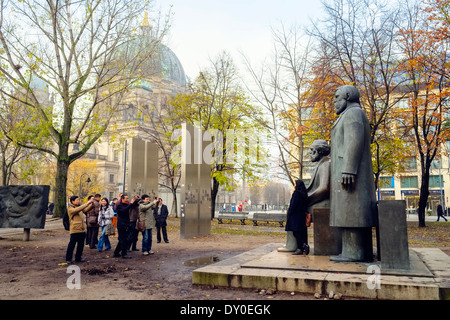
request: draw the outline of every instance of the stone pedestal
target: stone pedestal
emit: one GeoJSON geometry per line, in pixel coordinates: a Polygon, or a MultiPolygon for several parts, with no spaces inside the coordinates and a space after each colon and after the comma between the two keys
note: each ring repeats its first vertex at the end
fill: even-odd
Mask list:
{"type": "Polygon", "coordinates": [[[278,248],[278,251],[281,252],[292,252],[296,251],[297,247],[297,244],[295,236],[294,236],[292,231],[287,231],[286,238],[286,242],[285,246],[278,248]]]}
{"type": "Polygon", "coordinates": [[[409,269],[410,267],[407,231],[406,214],[406,202],[403,200],[382,200],[378,202],[378,227],[379,247],[378,249],[381,262],[381,267],[387,269],[409,269]]]}
{"type": "Polygon", "coordinates": [[[30,241],[30,228],[24,228],[23,239],[23,241],[30,241]]]}
{"type": "Polygon", "coordinates": [[[330,213],[330,208],[324,207],[317,207],[312,210],[314,230],[314,255],[337,255],[341,253],[342,245],[342,240],[340,228],[330,227],[329,223],[330,213]]]}

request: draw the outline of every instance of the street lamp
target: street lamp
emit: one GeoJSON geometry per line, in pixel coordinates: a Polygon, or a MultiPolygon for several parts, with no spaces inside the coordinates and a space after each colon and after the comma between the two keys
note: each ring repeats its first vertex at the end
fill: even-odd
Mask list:
{"type": "Polygon", "coordinates": [[[90,177],[89,177],[87,173],[83,173],[80,177],[79,190],[79,196],[81,200],[82,198],[82,193],[81,195],[82,189],[82,177],[85,175],[87,175],[88,177],[86,181],[88,183],[92,182],[91,181],[90,177]]]}

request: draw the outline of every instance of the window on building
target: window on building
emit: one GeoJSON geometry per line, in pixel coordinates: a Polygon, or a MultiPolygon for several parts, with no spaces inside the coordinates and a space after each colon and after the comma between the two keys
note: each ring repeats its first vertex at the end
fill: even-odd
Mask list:
{"type": "Polygon", "coordinates": [[[392,176],[390,177],[380,177],[379,186],[381,188],[394,188],[394,177],[392,176]]]}
{"type": "Polygon", "coordinates": [[[416,157],[411,157],[407,159],[406,158],[405,169],[408,170],[417,170],[417,161],[416,157]]]}
{"type": "Polygon", "coordinates": [[[113,184],[114,182],[114,174],[110,174],[109,177],[109,183],[113,184]]]}
{"type": "Polygon", "coordinates": [[[444,184],[441,184],[441,176],[439,175],[430,175],[429,180],[429,187],[434,188],[442,188],[440,187],[444,184]]]}
{"type": "Polygon", "coordinates": [[[440,159],[436,159],[432,161],[431,165],[431,169],[438,169],[442,168],[441,162],[440,159]]]}
{"type": "Polygon", "coordinates": [[[400,177],[401,187],[402,188],[418,188],[418,177],[416,176],[402,176],[404,177],[400,177]]]}

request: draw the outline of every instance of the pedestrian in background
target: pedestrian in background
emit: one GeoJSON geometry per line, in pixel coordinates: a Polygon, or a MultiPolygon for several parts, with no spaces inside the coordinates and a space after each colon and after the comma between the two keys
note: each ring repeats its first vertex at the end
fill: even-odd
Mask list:
{"type": "MultiPolygon", "coordinates": [[[[112,200],[111,207],[113,211],[114,216],[112,222],[112,224],[114,228],[115,231],[117,227],[117,213],[115,209],[115,206],[118,201],[117,197],[112,200]]],[[[116,237],[115,232],[114,233],[112,236],[112,237],[116,237]]]]}
{"type": "Polygon", "coordinates": [[[159,198],[158,206],[154,209],[154,216],[157,235],[157,243],[161,243],[161,230],[162,232],[163,238],[165,242],[165,243],[169,243],[166,227],[167,225],[168,209],[166,205],[163,202],[161,198],[159,198]]]}
{"type": "Polygon", "coordinates": [[[449,221],[445,218],[442,205],[439,203],[438,202],[437,211],[437,221],[439,221],[441,216],[445,221],[449,221]]]}

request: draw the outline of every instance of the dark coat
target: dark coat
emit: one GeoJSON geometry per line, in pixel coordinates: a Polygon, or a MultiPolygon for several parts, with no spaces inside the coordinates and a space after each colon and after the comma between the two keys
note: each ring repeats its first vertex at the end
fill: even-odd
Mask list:
{"type": "Polygon", "coordinates": [[[154,209],[154,216],[156,224],[156,227],[160,227],[167,226],[166,220],[168,216],[168,210],[166,205],[162,204],[160,213],[158,216],[158,207],[154,209]]]}
{"type": "Polygon", "coordinates": [[[285,230],[288,231],[300,231],[300,226],[305,226],[305,219],[308,203],[308,199],[307,194],[301,192],[297,190],[295,190],[292,195],[289,206],[287,214],[287,218],[285,230]]]}
{"type": "Polygon", "coordinates": [[[437,207],[437,215],[442,216],[444,215],[442,214],[444,214],[442,205],[439,204],[437,207]]]}
{"type": "Polygon", "coordinates": [[[117,228],[127,228],[130,222],[130,209],[134,208],[138,206],[139,206],[139,202],[135,200],[135,202],[129,204],[120,202],[116,205],[117,219],[117,228]]]}

